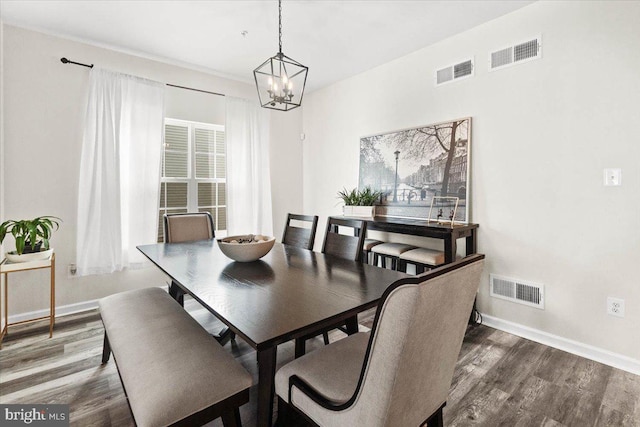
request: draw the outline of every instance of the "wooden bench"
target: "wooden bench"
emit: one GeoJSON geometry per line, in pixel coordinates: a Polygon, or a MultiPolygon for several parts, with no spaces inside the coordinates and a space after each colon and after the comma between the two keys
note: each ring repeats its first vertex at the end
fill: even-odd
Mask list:
{"type": "Polygon", "coordinates": [[[164,291],[159,288],[147,288],[117,294],[101,299],[99,305],[105,332],[102,362],[106,364],[112,351],[134,420],[139,427],[179,426],[201,425],[221,416],[225,427],[241,426],[239,407],[249,401],[249,389],[252,384],[252,376],[173,299],[164,291]]]}

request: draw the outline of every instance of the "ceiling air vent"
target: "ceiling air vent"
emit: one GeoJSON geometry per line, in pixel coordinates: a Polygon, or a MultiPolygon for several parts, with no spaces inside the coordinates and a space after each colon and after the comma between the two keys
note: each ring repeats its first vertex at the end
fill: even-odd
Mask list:
{"type": "Polygon", "coordinates": [[[494,297],[538,308],[544,309],[544,285],[533,283],[491,274],[490,275],[490,295],[494,297]]]}
{"type": "Polygon", "coordinates": [[[453,81],[472,76],[473,74],[473,67],[474,69],[473,58],[465,61],[437,70],[435,74],[436,86],[453,81]]]}
{"type": "Polygon", "coordinates": [[[493,70],[521,63],[540,58],[541,56],[541,37],[539,37],[534,39],[495,51],[490,53],[489,61],[490,63],[490,70],[493,70]]]}

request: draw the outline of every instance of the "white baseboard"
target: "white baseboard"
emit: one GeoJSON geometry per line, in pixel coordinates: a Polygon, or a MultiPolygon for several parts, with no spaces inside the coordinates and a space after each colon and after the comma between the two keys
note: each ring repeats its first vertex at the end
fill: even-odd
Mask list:
{"type": "Polygon", "coordinates": [[[511,334],[555,348],[610,366],[632,373],[636,375],[640,375],[640,360],[635,359],[593,346],[575,341],[539,330],[482,313],[482,324],[511,334]]]}
{"type": "MultiPolygon", "coordinates": [[[[61,306],[57,306],[55,316],[58,317],[72,314],[89,310],[98,308],[98,299],[87,301],[61,306]]],[[[8,318],[9,323],[15,323],[49,315],[49,309],[40,310],[12,315],[11,314],[8,318]]]]}

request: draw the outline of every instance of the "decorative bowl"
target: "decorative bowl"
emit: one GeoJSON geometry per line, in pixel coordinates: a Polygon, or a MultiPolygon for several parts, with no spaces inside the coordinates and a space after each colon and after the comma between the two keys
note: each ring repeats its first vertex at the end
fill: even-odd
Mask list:
{"type": "Polygon", "coordinates": [[[29,253],[18,255],[16,251],[7,252],[5,255],[8,261],[15,263],[20,262],[26,262],[47,259],[53,254],[53,248],[52,248],[38,252],[29,253]]]}
{"type": "Polygon", "coordinates": [[[260,259],[270,251],[274,245],[275,241],[275,237],[271,237],[259,235],[237,235],[227,237],[222,239],[218,239],[218,245],[221,251],[229,258],[239,262],[251,262],[260,259]]]}

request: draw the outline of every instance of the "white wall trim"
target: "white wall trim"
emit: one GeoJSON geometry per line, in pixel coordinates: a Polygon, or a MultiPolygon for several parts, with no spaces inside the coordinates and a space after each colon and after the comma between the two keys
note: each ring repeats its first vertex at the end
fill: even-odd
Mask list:
{"type": "Polygon", "coordinates": [[[640,375],[640,360],[635,359],[590,345],[575,341],[516,323],[505,320],[482,313],[482,324],[511,334],[555,348],[604,364],[632,373],[636,375],[640,375]]]}
{"type": "MultiPolygon", "coordinates": [[[[57,317],[73,314],[98,308],[98,299],[56,307],[56,312],[55,317],[57,317]]],[[[49,309],[43,309],[41,310],[11,315],[8,318],[9,323],[20,322],[40,317],[44,317],[49,315],[49,309]]]]}

